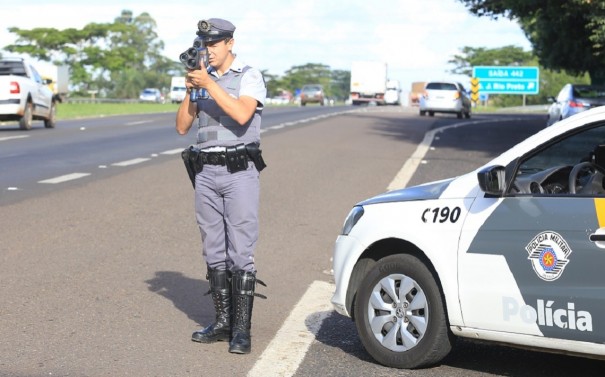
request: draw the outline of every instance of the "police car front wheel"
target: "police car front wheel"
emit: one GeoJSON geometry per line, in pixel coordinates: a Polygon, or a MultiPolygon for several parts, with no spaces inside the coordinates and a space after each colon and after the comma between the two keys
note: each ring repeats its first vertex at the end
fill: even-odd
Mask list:
{"type": "Polygon", "coordinates": [[[399,254],[383,258],[376,263],[364,278],[358,291],[355,308],[356,327],[364,347],[377,362],[390,367],[411,369],[435,364],[447,355],[451,349],[453,337],[448,328],[441,291],[430,270],[417,258],[411,255],[399,254]]]}

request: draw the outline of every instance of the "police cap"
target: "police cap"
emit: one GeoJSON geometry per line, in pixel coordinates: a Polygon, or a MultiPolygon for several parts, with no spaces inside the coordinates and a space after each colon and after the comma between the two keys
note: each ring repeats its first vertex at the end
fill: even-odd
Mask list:
{"type": "Polygon", "coordinates": [[[232,38],[235,30],[235,26],[230,22],[226,20],[218,18],[212,18],[205,20],[200,20],[198,23],[198,31],[196,34],[202,38],[205,42],[209,42],[222,40],[228,38],[232,38]]]}

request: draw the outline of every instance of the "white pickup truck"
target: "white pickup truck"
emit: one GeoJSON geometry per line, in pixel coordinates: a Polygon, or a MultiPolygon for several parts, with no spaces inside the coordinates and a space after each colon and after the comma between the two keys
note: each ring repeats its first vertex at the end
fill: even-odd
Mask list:
{"type": "Polygon", "coordinates": [[[17,120],[21,129],[27,130],[31,128],[33,120],[43,120],[46,128],[54,128],[56,121],[56,104],[54,99],[52,90],[48,87],[49,81],[43,79],[33,66],[21,58],[4,58],[0,60],[0,121],[17,120]]]}

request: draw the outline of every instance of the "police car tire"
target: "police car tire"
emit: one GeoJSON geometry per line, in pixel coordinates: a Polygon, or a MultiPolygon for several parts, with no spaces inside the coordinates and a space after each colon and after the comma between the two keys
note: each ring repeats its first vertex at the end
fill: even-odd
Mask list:
{"type": "Polygon", "coordinates": [[[435,364],[441,360],[450,352],[454,338],[448,327],[442,294],[431,271],[426,267],[424,263],[414,256],[405,254],[398,254],[386,257],[380,260],[372,267],[363,280],[357,295],[355,307],[355,320],[357,329],[362,342],[368,353],[377,361],[385,366],[408,369],[423,367],[435,364]],[[374,334],[370,321],[370,313],[371,297],[377,293],[375,289],[382,280],[389,277],[399,280],[402,276],[413,280],[418,290],[416,293],[423,293],[427,302],[428,312],[424,314],[428,321],[424,335],[416,344],[408,348],[394,351],[381,344],[374,334]]]}

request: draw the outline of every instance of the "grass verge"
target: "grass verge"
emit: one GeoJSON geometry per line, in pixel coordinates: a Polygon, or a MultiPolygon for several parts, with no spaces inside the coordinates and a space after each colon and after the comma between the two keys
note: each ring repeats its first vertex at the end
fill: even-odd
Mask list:
{"type": "Polygon", "coordinates": [[[170,112],[176,113],[179,105],[170,103],[162,104],[134,103],[60,103],[57,107],[57,119],[60,120],[116,115],[153,113],[170,112]]]}

